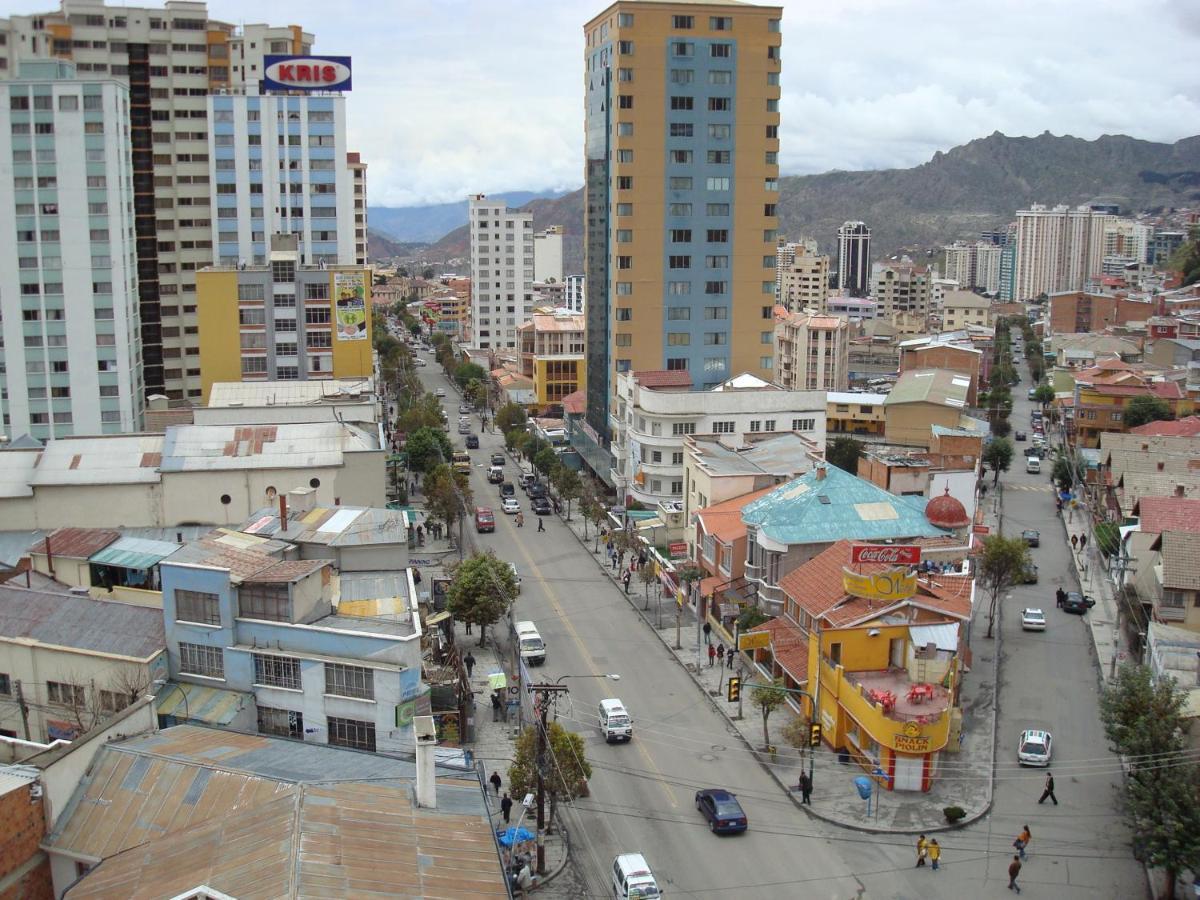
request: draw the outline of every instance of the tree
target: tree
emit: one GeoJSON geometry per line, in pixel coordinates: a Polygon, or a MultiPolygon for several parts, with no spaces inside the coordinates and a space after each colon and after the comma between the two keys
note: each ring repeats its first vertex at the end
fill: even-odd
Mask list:
{"type": "Polygon", "coordinates": [[[982,551],[978,559],[977,578],[989,594],[988,626],[986,636],[992,639],[994,623],[1000,594],[1015,584],[1019,582],[1029,563],[1028,548],[1023,538],[1010,538],[999,535],[991,535],[983,539],[982,551]]]}
{"type": "Polygon", "coordinates": [[[430,267],[427,267],[422,270],[421,275],[422,279],[427,281],[433,279],[435,274],[434,270],[430,267]]]}
{"type": "Polygon", "coordinates": [[[1118,671],[1116,680],[1101,695],[1100,714],[1108,738],[1130,768],[1126,786],[1126,814],[1132,828],[1138,857],[1149,866],[1166,871],[1164,897],[1173,898],[1179,872],[1200,867],[1200,768],[1186,755],[1188,720],[1183,716],[1188,694],[1170,676],[1155,679],[1147,666],[1125,665],[1118,671]]]}
{"type": "MultiPolygon", "coordinates": [[[[402,433],[411,434],[422,428],[429,428],[441,431],[444,415],[439,401],[433,394],[426,392],[409,401],[407,406],[398,416],[396,422],[396,429],[402,433]]],[[[398,398],[398,402],[403,404],[407,398],[403,395],[398,398]]]]}
{"type": "Polygon", "coordinates": [[[1147,395],[1143,395],[1132,398],[1124,409],[1123,420],[1127,428],[1131,429],[1155,421],[1165,421],[1174,419],[1174,415],[1169,405],[1163,398],[1147,395]]]}
{"type": "Polygon", "coordinates": [[[453,450],[449,438],[440,428],[422,427],[408,434],[405,446],[408,457],[409,468],[416,472],[427,473],[439,465],[447,463],[451,458],[453,450]]]}
{"type": "Polygon", "coordinates": [[[782,679],[774,679],[768,684],[756,684],[751,690],[751,702],[761,713],[764,732],[764,749],[770,748],[771,744],[768,727],[769,718],[775,709],[781,706],[786,700],[786,692],[780,689],[783,687],[782,679]]]}
{"type": "Polygon", "coordinates": [[[993,434],[999,438],[1006,438],[1012,432],[1012,427],[1007,418],[997,417],[995,421],[991,423],[991,429],[993,434]]]}
{"type": "Polygon", "coordinates": [[[517,404],[510,402],[500,407],[496,413],[495,418],[496,426],[505,434],[515,428],[525,429],[528,419],[527,413],[523,407],[517,404]]]}
{"type": "Polygon", "coordinates": [[[841,436],[834,438],[826,447],[826,462],[854,475],[857,475],[857,465],[864,447],[862,442],[853,438],[841,436]]]}
{"type": "Polygon", "coordinates": [[[1012,443],[1005,438],[995,438],[986,447],[983,454],[982,461],[985,466],[990,466],[994,472],[994,484],[998,484],[1000,473],[1008,470],[1014,455],[1014,448],[1012,443]]]}
{"type": "Polygon", "coordinates": [[[435,467],[425,475],[422,487],[426,497],[426,506],[433,516],[445,522],[448,531],[452,530],[454,524],[463,514],[472,501],[472,496],[467,474],[453,471],[449,465],[442,464],[435,467]]]}
{"type": "Polygon", "coordinates": [[[453,377],[458,386],[462,389],[473,380],[482,382],[487,379],[487,373],[482,367],[477,364],[468,362],[460,363],[455,369],[453,377]]]}
{"type": "Polygon", "coordinates": [[[487,627],[496,623],[509,609],[518,594],[512,566],[489,552],[485,554],[475,554],[464,561],[450,566],[451,581],[446,594],[448,609],[455,619],[478,626],[480,634],[479,646],[484,646],[487,627]]]}
{"type": "MultiPolygon", "coordinates": [[[[689,562],[676,568],[675,573],[677,579],[684,587],[685,594],[690,597],[693,584],[702,580],[706,572],[694,563],[689,562]]],[[[681,649],[681,621],[682,607],[676,597],[676,640],[675,649],[681,649]]]]}
{"type": "Polygon", "coordinates": [[[648,609],[649,592],[650,586],[657,581],[656,564],[652,561],[647,561],[647,563],[638,567],[637,574],[640,582],[643,584],[645,597],[644,610],[648,609]]]}
{"type": "Polygon", "coordinates": [[[487,397],[487,389],[484,383],[478,379],[473,379],[467,383],[464,389],[464,398],[473,406],[477,408],[483,405],[487,397]]]}
{"type": "MultiPolygon", "coordinates": [[[[566,465],[560,463],[554,472],[554,484],[559,495],[567,504],[566,520],[571,521],[571,503],[582,496],[583,484],[578,472],[566,465]]],[[[585,531],[584,540],[587,538],[585,524],[585,531]]]]}
{"type": "MultiPolygon", "coordinates": [[[[557,804],[560,800],[568,801],[585,794],[587,780],[593,772],[585,757],[585,744],[581,735],[569,731],[556,721],[550,721],[546,731],[548,758],[543,769],[543,781],[550,803],[547,827],[553,823],[557,804]]],[[[511,796],[519,797],[537,790],[538,736],[540,722],[525,728],[517,739],[514,760],[508,772],[511,796]]]]}
{"type": "Polygon", "coordinates": [[[533,463],[543,450],[551,447],[548,441],[530,434],[523,448],[523,454],[527,460],[533,463]]]}
{"type": "Polygon", "coordinates": [[[1043,407],[1054,401],[1055,396],[1054,390],[1049,384],[1041,384],[1035,389],[1033,400],[1043,407]]]}
{"type": "Polygon", "coordinates": [[[505,432],[505,444],[507,449],[511,452],[521,454],[530,439],[530,435],[524,430],[520,428],[512,428],[505,432]]]}
{"type": "Polygon", "coordinates": [[[559,463],[558,456],[552,447],[547,444],[538,451],[532,460],[534,467],[544,476],[552,481],[551,477],[559,463]]]}

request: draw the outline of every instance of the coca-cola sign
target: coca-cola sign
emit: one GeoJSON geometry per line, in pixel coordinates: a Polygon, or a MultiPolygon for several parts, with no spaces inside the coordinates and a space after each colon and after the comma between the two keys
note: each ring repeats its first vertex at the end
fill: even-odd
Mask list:
{"type": "Polygon", "coordinates": [[[891,565],[914,565],[919,563],[921,558],[921,547],[913,545],[857,545],[852,547],[852,563],[857,564],[867,563],[891,565]]]}

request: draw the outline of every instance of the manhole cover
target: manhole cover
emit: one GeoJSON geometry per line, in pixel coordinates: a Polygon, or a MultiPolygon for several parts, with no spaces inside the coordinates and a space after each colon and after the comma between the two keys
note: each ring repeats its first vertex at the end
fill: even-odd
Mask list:
{"type": "Polygon", "coordinates": [[[722,752],[726,750],[726,746],[722,745],[712,745],[711,749],[715,751],[722,752]]]}
{"type": "Polygon", "coordinates": [[[715,761],[718,759],[714,754],[700,754],[698,759],[705,761],[715,761]]]}

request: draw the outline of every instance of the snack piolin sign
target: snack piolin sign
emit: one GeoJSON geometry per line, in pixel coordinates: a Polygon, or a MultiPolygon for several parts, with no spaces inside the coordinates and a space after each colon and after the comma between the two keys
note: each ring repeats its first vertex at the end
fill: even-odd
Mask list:
{"type": "Polygon", "coordinates": [[[917,577],[915,572],[911,573],[905,568],[894,568],[881,573],[860,574],[843,567],[843,587],[847,594],[872,600],[901,600],[915,595],[917,588],[917,577]]]}

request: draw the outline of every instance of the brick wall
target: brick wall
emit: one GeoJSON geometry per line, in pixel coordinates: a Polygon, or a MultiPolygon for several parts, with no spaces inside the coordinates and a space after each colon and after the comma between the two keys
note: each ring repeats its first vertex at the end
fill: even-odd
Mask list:
{"type": "Polygon", "coordinates": [[[46,832],[42,799],[31,800],[32,784],[13,789],[0,797],[0,900],[53,900],[49,861],[38,847],[46,832]]]}

